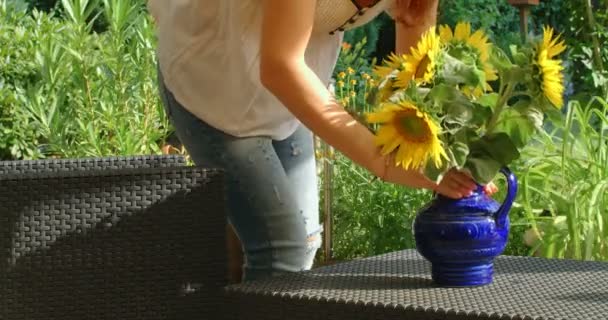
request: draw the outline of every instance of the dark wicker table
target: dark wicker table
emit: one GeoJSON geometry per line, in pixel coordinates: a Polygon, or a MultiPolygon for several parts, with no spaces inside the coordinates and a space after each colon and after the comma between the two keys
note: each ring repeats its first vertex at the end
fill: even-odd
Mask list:
{"type": "Polygon", "coordinates": [[[496,260],[494,283],[485,287],[463,288],[441,288],[434,285],[430,278],[430,265],[413,250],[408,250],[344,263],[271,279],[226,287],[228,319],[417,319],[578,319],[583,320],[608,319],[608,263],[502,256],[496,260]]]}

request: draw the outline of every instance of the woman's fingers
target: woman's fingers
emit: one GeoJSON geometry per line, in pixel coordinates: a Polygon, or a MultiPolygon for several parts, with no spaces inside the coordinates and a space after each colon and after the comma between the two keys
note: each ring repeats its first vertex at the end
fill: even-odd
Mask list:
{"type": "MultiPolygon", "coordinates": [[[[456,170],[450,170],[445,175],[441,181],[437,186],[435,191],[445,196],[455,199],[459,199],[471,195],[472,193],[478,186],[470,175],[464,172],[456,170]]],[[[485,193],[490,196],[498,192],[498,187],[492,182],[490,182],[482,188],[485,193]]]]}
{"type": "Polygon", "coordinates": [[[440,194],[447,197],[454,199],[459,199],[463,197],[464,195],[456,188],[454,188],[443,183],[440,183],[437,187],[435,191],[440,194]]]}
{"type": "Polygon", "coordinates": [[[484,191],[486,194],[490,196],[498,192],[498,187],[492,182],[491,182],[484,186],[484,191]]]}
{"type": "Polygon", "coordinates": [[[455,170],[450,170],[446,175],[445,179],[446,178],[458,185],[462,188],[470,191],[474,190],[477,186],[473,179],[467,174],[463,172],[455,170]]]}
{"type": "Polygon", "coordinates": [[[476,185],[472,178],[468,175],[466,173],[455,170],[449,170],[438,185],[436,191],[441,194],[448,197],[452,198],[457,199],[467,196],[469,196],[476,187],[476,185]]]}

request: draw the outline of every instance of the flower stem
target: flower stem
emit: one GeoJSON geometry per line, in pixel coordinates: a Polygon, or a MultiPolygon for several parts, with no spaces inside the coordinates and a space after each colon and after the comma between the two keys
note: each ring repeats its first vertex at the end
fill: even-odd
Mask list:
{"type": "Polygon", "coordinates": [[[496,126],[501,113],[502,113],[506,106],[508,101],[512,96],[515,86],[513,83],[509,83],[504,90],[501,90],[500,98],[499,98],[495,107],[494,112],[492,116],[487,125],[487,131],[486,129],[487,134],[492,133],[496,126]]]}
{"type": "Polygon", "coordinates": [[[522,96],[526,96],[530,97],[530,93],[526,91],[516,91],[511,94],[511,97],[522,96]]]}

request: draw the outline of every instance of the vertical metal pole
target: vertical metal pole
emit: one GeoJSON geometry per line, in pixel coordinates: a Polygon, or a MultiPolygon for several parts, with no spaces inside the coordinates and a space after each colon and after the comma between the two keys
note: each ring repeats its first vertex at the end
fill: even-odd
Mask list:
{"type": "MultiPolygon", "coordinates": [[[[332,239],[332,189],[333,180],[332,182],[333,172],[333,148],[319,138],[315,144],[315,145],[320,146],[321,153],[319,158],[322,164],[323,194],[323,210],[324,214],[323,225],[323,239],[324,263],[327,264],[332,260],[333,253],[332,246],[333,246],[332,239]]],[[[335,93],[335,87],[333,81],[331,81],[328,87],[329,91],[333,94],[335,93]]]]}
{"type": "Polygon", "coordinates": [[[520,25],[520,29],[522,40],[524,43],[528,40],[527,39],[529,33],[528,26],[528,22],[530,14],[530,6],[523,4],[525,5],[519,5],[520,25]]]}
{"type": "Polygon", "coordinates": [[[332,214],[331,210],[332,198],[332,186],[333,166],[331,160],[332,149],[327,143],[323,143],[322,153],[323,165],[324,204],[324,220],[323,224],[324,240],[324,262],[327,263],[331,261],[332,257],[332,214]]]}

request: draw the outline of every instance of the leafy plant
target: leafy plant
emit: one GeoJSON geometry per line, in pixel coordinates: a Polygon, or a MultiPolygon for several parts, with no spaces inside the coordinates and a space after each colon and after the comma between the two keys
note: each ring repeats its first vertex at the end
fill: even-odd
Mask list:
{"type": "MultiPolygon", "coordinates": [[[[62,0],[60,8],[65,12],[65,18],[58,18],[52,13],[48,14],[34,11],[29,15],[22,13],[17,14],[5,4],[0,12],[0,25],[5,26],[24,36],[2,38],[6,45],[1,47],[10,59],[20,58],[18,69],[0,74],[4,83],[14,94],[12,98],[0,101],[0,106],[5,114],[17,114],[31,138],[20,140],[29,144],[15,152],[11,151],[8,157],[15,158],[99,156],[160,153],[162,144],[170,129],[157,93],[155,49],[153,26],[140,1],[132,2],[113,0],[96,1],[82,0],[62,0]],[[107,31],[101,33],[93,32],[93,22],[101,18],[108,26],[107,31]]],[[[4,134],[18,137],[23,134],[18,127],[3,130],[4,134]]]]}
{"type": "Polygon", "coordinates": [[[564,11],[572,12],[568,20],[568,27],[565,31],[566,40],[568,44],[572,49],[570,53],[570,58],[572,62],[572,78],[575,90],[578,96],[587,99],[592,96],[596,95],[604,97],[608,97],[608,48],[602,45],[608,38],[608,15],[606,12],[608,6],[605,2],[599,3],[593,2],[586,0],[579,0],[575,1],[569,1],[564,4],[564,11]]]}
{"type": "Polygon", "coordinates": [[[431,199],[429,194],[420,190],[409,189],[376,181],[368,172],[338,153],[332,162],[334,170],[332,189],[333,202],[332,206],[333,220],[332,226],[333,244],[333,258],[342,260],[375,255],[407,248],[415,248],[412,230],[412,222],[418,209],[431,199]]]}
{"type": "Polygon", "coordinates": [[[575,100],[570,103],[565,120],[554,122],[554,128],[551,132],[536,139],[536,143],[524,151],[525,161],[520,175],[521,185],[521,203],[527,218],[532,227],[528,233],[528,242],[532,247],[532,251],[544,257],[595,260],[608,260],[608,103],[600,98],[596,98],[588,105],[582,105],[575,100]]]}
{"type": "Polygon", "coordinates": [[[22,106],[25,102],[26,86],[37,78],[37,68],[33,53],[38,44],[30,29],[35,27],[33,20],[27,20],[29,18],[24,10],[17,8],[3,0],[0,4],[0,159],[23,158],[33,158],[41,156],[40,151],[37,147],[39,135],[39,130],[22,106]],[[20,23],[26,20],[33,23],[28,24],[20,23]]]}

